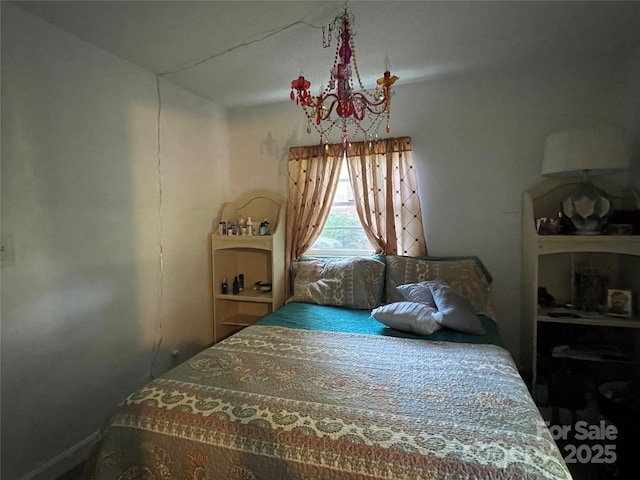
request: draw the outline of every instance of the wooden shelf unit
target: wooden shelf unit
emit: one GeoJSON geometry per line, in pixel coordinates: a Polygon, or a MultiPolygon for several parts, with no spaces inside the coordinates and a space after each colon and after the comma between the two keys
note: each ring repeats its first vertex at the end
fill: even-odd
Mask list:
{"type": "Polygon", "coordinates": [[[260,190],[247,193],[236,201],[225,204],[220,214],[219,221],[236,221],[250,217],[256,226],[266,218],[270,225],[270,235],[232,236],[213,234],[211,240],[214,342],[218,342],[245,327],[253,324],[262,317],[278,309],[285,303],[284,238],[286,208],[284,199],[271,192],[260,190]],[[232,292],[233,279],[241,274],[244,274],[244,290],[235,296],[232,292]],[[261,293],[254,289],[255,282],[269,282],[273,285],[271,293],[261,293]],[[228,293],[222,294],[221,287],[224,278],[228,284],[228,293]]]}
{"type": "MultiPolygon", "coordinates": [[[[562,179],[550,179],[524,194],[523,214],[522,287],[521,358],[523,377],[531,379],[530,388],[535,397],[541,357],[541,342],[549,341],[548,335],[572,333],[566,337],[577,337],[586,332],[593,338],[619,338],[632,341],[634,360],[626,363],[637,364],[638,356],[638,335],[640,331],[640,318],[637,295],[640,291],[640,235],[537,235],[535,218],[543,217],[552,218],[556,215],[562,200],[576,184],[562,179]],[[584,318],[562,317],[552,317],[538,305],[538,287],[543,287],[560,303],[571,303],[574,291],[575,270],[586,266],[604,274],[607,280],[606,288],[630,290],[635,294],[632,316],[627,318],[603,315],[584,318]]],[[[629,208],[623,203],[624,191],[621,187],[610,185],[596,179],[594,183],[611,195],[617,208],[629,208]]],[[[553,357],[616,364],[623,363],[606,357],[573,355],[553,357]]],[[[611,375],[615,376],[614,368],[611,366],[611,375]]],[[[542,360],[549,362],[548,348],[547,357],[542,360]]]]}

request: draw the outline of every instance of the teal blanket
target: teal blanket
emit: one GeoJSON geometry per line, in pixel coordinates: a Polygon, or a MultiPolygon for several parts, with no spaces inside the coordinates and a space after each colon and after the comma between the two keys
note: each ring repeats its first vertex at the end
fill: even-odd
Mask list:
{"type": "Polygon", "coordinates": [[[483,325],[486,333],[482,335],[476,335],[459,332],[446,328],[439,330],[427,336],[392,329],[372,318],[370,310],[359,310],[305,303],[290,303],[257,321],[257,325],[279,326],[307,330],[315,330],[356,333],[452,342],[460,343],[491,344],[505,347],[499,335],[496,323],[487,317],[480,316],[483,325]]]}

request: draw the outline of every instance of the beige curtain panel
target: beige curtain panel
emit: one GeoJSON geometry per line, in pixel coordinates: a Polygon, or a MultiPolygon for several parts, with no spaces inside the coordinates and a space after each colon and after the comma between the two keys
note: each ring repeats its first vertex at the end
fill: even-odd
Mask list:
{"type": "Polygon", "coordinates": [[[363,142],[353,143],[347,153],[349,173],[359,216],[368,237],[377,253],[407,255],[413,256],[426,255],[427,249],[422,220],[420,201],[418,193],[417,178],[413,162],[410,136],[380,140],[376,142],[363,142]]]}
{"type": "MultiPolygon", "coordinates": [[[[331,145],[327,148],[316,144],[316,146],[291,147],[289,153],[289,192],[287,206],[285,256],[285,266],[288,272],[291,261],[305,253],[319,236],[326,222],[335,195],[343,153],[342,145],[331,145]]],[[[291,285],[286,285],[288,292],[291,285]]],[[[290,279],[287,274],[287,284],[290,279]]]]}

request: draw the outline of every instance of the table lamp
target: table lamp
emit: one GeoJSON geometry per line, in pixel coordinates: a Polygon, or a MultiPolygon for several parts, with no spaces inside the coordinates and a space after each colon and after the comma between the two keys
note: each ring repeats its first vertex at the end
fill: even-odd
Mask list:
{"type": "Polygon", "coordinates": [[[611,201],[607,194],[593,185],[589,175],[598,175],[609,174],[629,168],[629,160],[623,131],[614,127],[599,126],[594,128],[568,130],[551,134],[546,140],[542,170],[542,175],[549,176],[582,177],[582,181],[577,186],[561,203],[562,213],[574,228],[574,234],[593,235],[601,234],[612,209],[611,201]]]}

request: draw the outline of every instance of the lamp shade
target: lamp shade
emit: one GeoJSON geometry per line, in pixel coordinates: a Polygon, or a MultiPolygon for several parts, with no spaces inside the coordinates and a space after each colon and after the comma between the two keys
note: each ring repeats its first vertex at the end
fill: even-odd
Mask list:
{"type": "Polygon", "coordinates": [[[602,126],[593,128],[568,130],[552,134],[546,139],[542,171],[542,175],[549,176],[582,176],[586,170],[592,174],[606,174],[629,168],[629,159],[623,132],[619,128],[602,126]]]}

